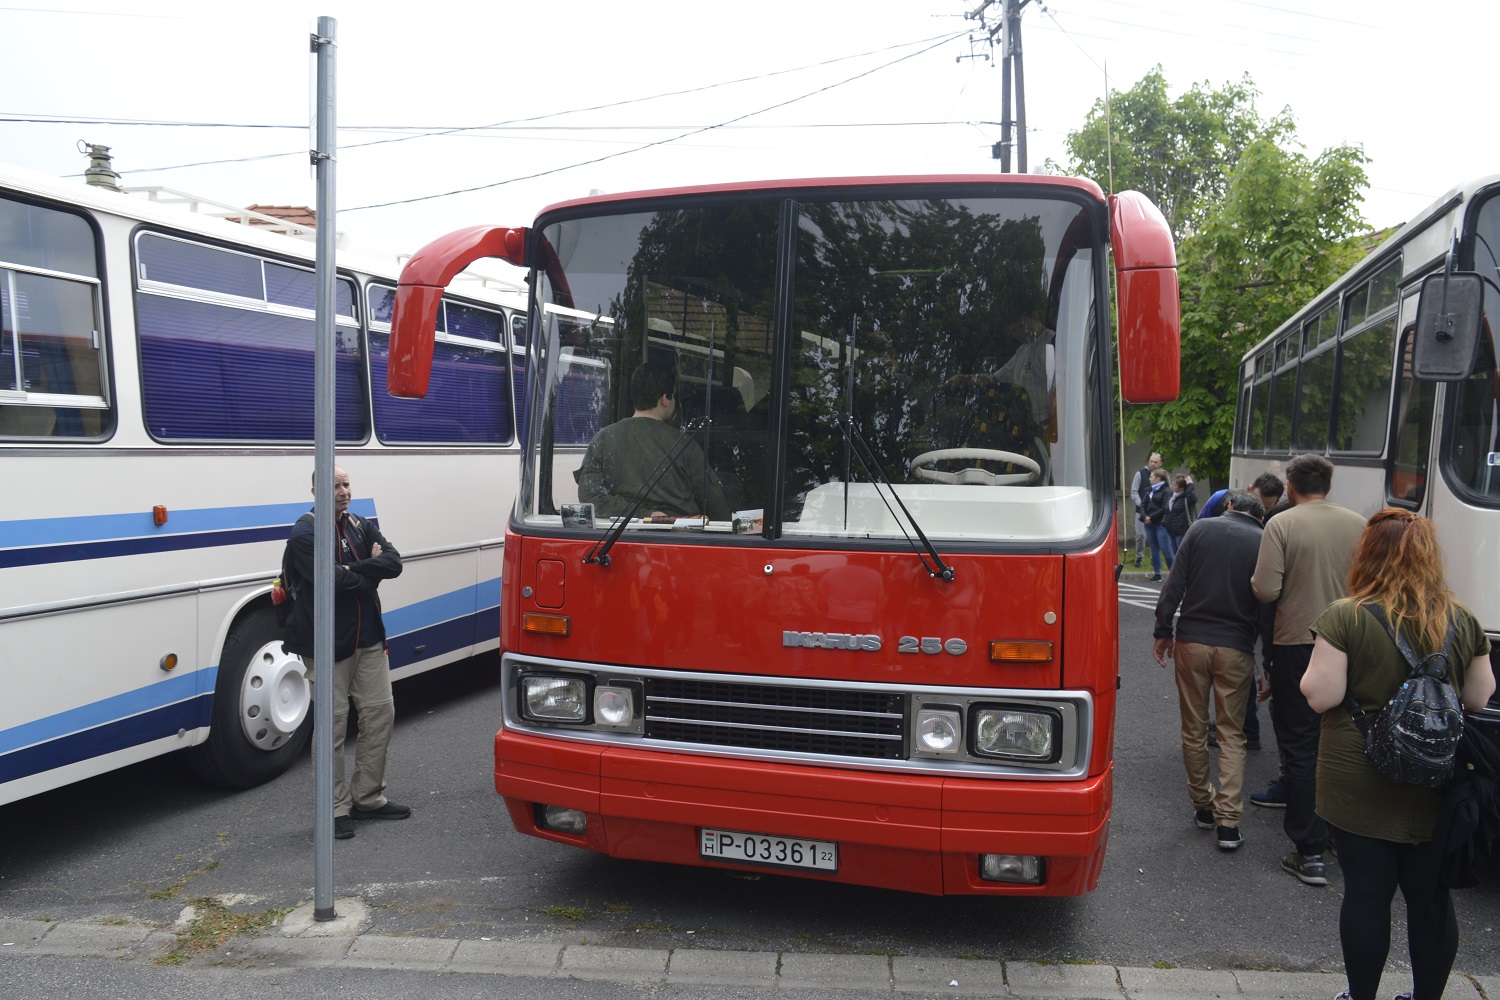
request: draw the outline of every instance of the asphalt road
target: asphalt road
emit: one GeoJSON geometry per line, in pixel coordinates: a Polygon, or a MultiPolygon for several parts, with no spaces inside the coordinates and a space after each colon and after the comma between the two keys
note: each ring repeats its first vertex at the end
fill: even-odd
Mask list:
{"type": "MultiPolygon", "coordinates": [[[[390,796],[416,810],[407,822],[362,822],[355,840],[335,843],[336,894],[363,897],[372,907],[371,933],[506,939],[568,935],[600,945],[864,954],[873,953],[1126,965],[1326,971],[1341,969],[1336,933],[1342,884],[1335,864],[1330,888],[1306,888],[1278,868],[1286,850],[1279,811],[1247,808],[1242,849],[1224,854],[1192,822],[1178,749],[1176,698],[1170,675],[1149,656],[1155,585],[1126,582],[1121,590],[1123,684],[1116,740],[1115,802],[1108,856],[1098,890],[1082,898],[1021,900],[924,897],[768,875],[748,880],[714,871],[617,861],[519,835],[511,830],[492,784],[492,736],[499,717],[496,661],[481,659],[397,685],[398,720],[391,753],[390,796]]],[[[198,786],[168,757],[0,808],[0,917],[86,920],[114,916],[171,923],[192,897],[233,895],[235,909],[250,912],[294,906],[312,896],[311,761],[258,790],[227,794],[198,786]]],[[[1476,975],[1500,974],[1500,877],[1458,895],[1461,940],[1457,968],[1476,975]]],[[[1250,753],[1246,788],[1258,790],[1277,772],[1268,716],[1263,713],[1266,749],[1250,753]]],[[[1405,936],[1398,922],[1395,953],[1405,936]]]]}

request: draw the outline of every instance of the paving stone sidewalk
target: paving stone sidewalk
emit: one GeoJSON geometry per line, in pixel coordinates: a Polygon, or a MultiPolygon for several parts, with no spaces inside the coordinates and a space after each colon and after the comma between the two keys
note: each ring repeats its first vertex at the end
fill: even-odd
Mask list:
{"type": "MultiPolygon", "coordinates": [[[[218,951],[195,959],[251,969],[325,967],[462,973],[692,986],[843,990],[859,995],[924,993],[1037,1000],[1202,1000],[1206,998],[1245,998],[1249,1000],[1330,1000],[1345,986],[1342,976],[1324,973],[1287,973],[1249,970],[1171,969],[895,956],[604,947],[570,940],[468,940],[369,934],[369,908],[359,899],[340,899],[335,920],[316,922],[309,902],[257,937],[239,937],[218,951]]],[[[177,933],[131,920],[59,921],[0,919],[0,962],[10,955],[36,955],[154,962],[177,946],[177,933]]],[[[1455,971],[1444,995],[1455,1000],[1500,996],[1500,977],[1471,977],[1455,971]]],[[[1382,985],[1382,992],[1395,992],[1410,985],[1392,973],[1382,985]]]]}

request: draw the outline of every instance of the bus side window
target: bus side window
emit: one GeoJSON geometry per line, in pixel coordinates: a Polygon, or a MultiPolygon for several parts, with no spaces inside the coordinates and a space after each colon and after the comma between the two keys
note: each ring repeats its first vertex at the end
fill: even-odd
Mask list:
{"type": "Polygon", "coordinates": [[[1400,358],[1400,380],[1397,399],[1397,418],[1391,459],[1387,474],[1387,497],[1392,503],[1419,509],[1425,496],[1435,392],[1435,383],[1415,380],[1412,371],[1412,352],[1415,328],[1410,326],[1402,335],[1400,358]]]}

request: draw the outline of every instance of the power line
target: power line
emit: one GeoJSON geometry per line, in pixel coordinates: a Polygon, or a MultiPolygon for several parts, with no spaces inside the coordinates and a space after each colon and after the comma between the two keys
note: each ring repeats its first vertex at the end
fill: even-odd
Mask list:
{"type": "MultiPolygon", "coordinates": [[[[886,46],[789,68],[651,95],[475,126],[424,127],[415,134],[341,146],[343,150],[520,125],[576,114],[610,109],[770,79],[935,41],[939,44],[951,40],[951,33],[886,46]]],[[[85,119],[66,116],[38,117],[14,117],[0,112],[0,119],[25,123],[45,123],[102,124],[124,126],[200,127],[305,130],[306,124],[286,125],[115,119],[85,119]]],[[[137,174],[307,155],[305,148],[285,152],[147,168],[129,168],[130,173],[137,174]]],[[[380,131],[378,126],[346,127],[338,131],[380,131]]]]}
{"type": "Polygon", "coordinates": [[[947,35],[931,45],[819,89],[758,110],[746,113],[717,124],[693,129],[680,135],[644,144],[637,147],[585,161],[504,180],[435,194],[341,209],[342,213],[414,203],[490,189],[586,166],[679,141],[701,133],[725,127],[748,118],[787,106],[839,87],[930,51],[967,34],[966,30],[947,35]]]}

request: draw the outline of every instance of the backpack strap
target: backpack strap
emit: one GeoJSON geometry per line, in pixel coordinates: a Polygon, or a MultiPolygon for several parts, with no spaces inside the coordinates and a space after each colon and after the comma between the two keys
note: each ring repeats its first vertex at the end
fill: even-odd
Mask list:
{"type": "MultiPolygon", "coordinates": [[[[1393,627],[1381,606],[1372,603],[1362,605],[1380,624],[1393,641],[1410,669],[1410,678],[1416,678],[1424,674],[1425,659],[1419,660],[1404,635],[1393,627]]],[[[1367,732],[1373,721],[1356,702],[1346,683],[1344,704],[1354,722],[1361,732],[1367,732]]],[[[1450,611],[1442,650],[1445,666],[1451,659],[1452,646],[1456,638],[1456,623],[1450,611]]]]}

